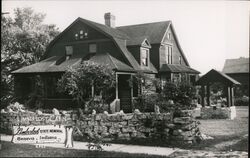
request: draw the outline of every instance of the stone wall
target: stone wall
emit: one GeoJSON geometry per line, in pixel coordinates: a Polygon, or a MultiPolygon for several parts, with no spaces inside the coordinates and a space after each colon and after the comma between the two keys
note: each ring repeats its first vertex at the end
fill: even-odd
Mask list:
{"type": "Polygon", "coordinates": [[[72,125],[76,127],[79,131],[77,135],[80,133],[86,136],[95,134],[101,137],[106,141],[115,140],[127,140],[139,138],[150,139],[157,139],[165,141],[172,141],[182,143],[192,143],[196,142],[197,135],[199,135],[198,121],[193,118],[191,109],[179,112],[177,117],[169,113],[142,113],[138,112],[126,114],[122,113],[110,114],[98,114],[84,115],[79,118],[75,113],[60,115],[46,114],[38,115],[34,113],[32,114],[13,114],[8,113],[0,115],[1,127],[1,133],[6,132],[10,132],[12,129],[12,125],[44,125],[53,124],[72,125]]]}
{"type": "Polygon", "coordinates": [[[205,119],[234,119],[236,116],[236,111],[235,106],[229,107],[221,107],[211,106],[208,106],[200,108],[200,118],[205,119]]]}

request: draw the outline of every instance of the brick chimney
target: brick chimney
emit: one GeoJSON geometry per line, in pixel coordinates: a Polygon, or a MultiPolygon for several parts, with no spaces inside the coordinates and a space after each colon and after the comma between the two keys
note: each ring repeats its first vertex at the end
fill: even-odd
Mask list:
{"type": "Polygon", "coordinates": [[[105,21],[105,25],[110,27],[115,28],[115,16],[113,15],[109,12],[110,13],[105,13],[104,16],[105,21]]]}

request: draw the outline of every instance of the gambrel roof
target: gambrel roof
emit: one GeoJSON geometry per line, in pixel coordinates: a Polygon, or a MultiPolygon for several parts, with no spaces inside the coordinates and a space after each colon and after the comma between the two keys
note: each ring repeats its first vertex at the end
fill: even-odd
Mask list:
{"type": "MultiPolygon", "coordinates": [[[[81,22],[98,31],[102,33],[111,39],[119,49],[121,53],[125,60],[127,60],[128,65],[121,61],[118,61],[123,63],[124,69],[128,70],[131,68],[137,71],[143,71],[149,73],[157,73],[157,70],[150,61],[148,67],[141,67],[132,54],[128,51],[127,46],[137,45],[141,45],[145,40],[150,44],[161,44],[166,34],[167,30],[171,28],[174,36],[176,40],[177,45],[182,55],[185,62],[189,66],[188,62],[180,46],[176,35],[173,27],[171,21],[167,21],[151,23],[142,24],[136,25],[122,26],[114,28],[85,19],[79,17],[69,26],[52,41],[47,48],[45,54],[45,58],[48,52],[48,51],[56,42],[59,38],[63,36],[65,32],[69,30],[76,22],[81,22]]],[[[46,67],[38,69],[33,67],[37,66],[40,67],[52,59],[58,60],[62,57],[53,57],[27,67],[15,71],[12,73],[28,73],[48,71],[64,71],[65,69],[64,65],[71,65],[66,63],[68,63],[74,60],[78,60],[84,57],[78,57],[78,59],[73,58],[68,61],[65,61],[58,65],[53,68],[47,66],[51,70],[46,69],[46,67]],[[57,68],[62,65],[64,67],[57,68]]],[[[118,60],[117,58],[113,60],[118,60]]]]}

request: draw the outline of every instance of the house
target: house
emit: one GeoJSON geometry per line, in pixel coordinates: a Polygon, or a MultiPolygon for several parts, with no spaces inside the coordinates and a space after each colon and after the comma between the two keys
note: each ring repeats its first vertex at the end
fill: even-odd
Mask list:
{"type": "Polygon", "coordinates": [[[135,86],[131,88],[128,81],[136,72],[143,72],[153,78],[160,78],[162,82],[168,81],[176,81],[185,78],[191,82],[195,82],[198,76],[199,72],[191,68],[177,38],[172,21],[167,21],[134,25],[115,27],[115,16],[109,13],[104,14],[105,21],[105,25],[101,24],[81,18],[78,18],[52,41],[48,46],[43,60],[38,63],[19,69],[13,72],[15,79],[15,94],[23,100],[32,90],[33,75],[41,75],[45,84],[44,89],[43,103],[45,107],[58,105],[62,105],[72,107],[72,99],[64,95],[58,94],[55,90],[56,81],[65,71],[68,67],[77,64],[82,60],[90,60],[102,64],[108,64],[116,73],[116,97],[112,103],[113,111],[125,110],[123,112],[131,112],[133,108],[132,103],[133,97],[138,96],[138,87],[135,86]]]}
{"type": "Polygon", "coordinates": [[[226,59],[222,72],[226,74],[236,80],[241,83],[241,88],[244,94],[248,96],[249,96],[249,58],[239,57],[241,58],[235,59],[226,59]]]}

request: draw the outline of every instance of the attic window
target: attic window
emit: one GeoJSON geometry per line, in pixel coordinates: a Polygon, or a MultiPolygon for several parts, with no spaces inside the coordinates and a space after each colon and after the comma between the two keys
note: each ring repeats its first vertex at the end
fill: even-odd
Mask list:
{"type": "Polygon", "coordinates": [[[169,33],[171,32],[167,33],[167,36],[168,40],[171,40],[171,33],[169,33]]]}
{"type": "Polygon", "coordinates": [[[75,39],[78,40],[78,34],[75,34],[75,39]]]}
{"type": "Polygon", "coordinates": [[[145,48],[141,48],[141,65],[144,66],[148,66],[149,64],[149,49],[145,48]]]}
{"type": "Polygon", "coordinates": [[[179,64],[183,63],[182,62],[182,59],[180,55],[179,57],[179,64]]]}

